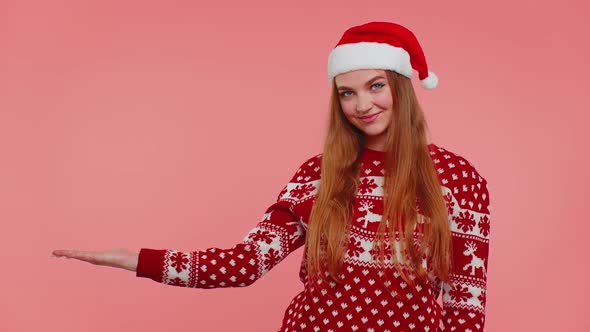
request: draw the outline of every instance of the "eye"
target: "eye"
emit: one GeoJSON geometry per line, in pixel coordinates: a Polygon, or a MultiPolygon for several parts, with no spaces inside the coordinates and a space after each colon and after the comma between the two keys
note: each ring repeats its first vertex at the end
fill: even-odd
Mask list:
{"type": "MultiPolygon", "coordinates": [[[[372,88],[376,86],[377,86],[377,88],[373,90],[376,90],[381,89],[381,88],[386,85],[383,83],[375,83],[370,87],[372,88]]],[[[352,93],[352,91],[344,91],[339,94],[342,97],[346,97],[351,96],[346,93],[352,93]]]]}
{"type": "Polygon", "coordinates": [[[384,86],[386,85],[383,83],[376,83],[372,85],[372,87],[377,86],[379,86],[379,89],[384,86]]]}

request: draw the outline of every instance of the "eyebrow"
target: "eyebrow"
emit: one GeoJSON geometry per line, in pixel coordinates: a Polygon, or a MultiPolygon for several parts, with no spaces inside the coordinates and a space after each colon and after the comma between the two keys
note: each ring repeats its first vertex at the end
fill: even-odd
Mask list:
{"type": "MultiPolygon", "coordinates": [[[[374,81],[380,78],[384,78],[383,76],[379,75],[377,75],[365,83],[365,86],[367,86],[371,84],[374,81]]],[[[345,86],[341,86],[337,88],[338,90],[351,89],[351,88],[345,86]]]]}

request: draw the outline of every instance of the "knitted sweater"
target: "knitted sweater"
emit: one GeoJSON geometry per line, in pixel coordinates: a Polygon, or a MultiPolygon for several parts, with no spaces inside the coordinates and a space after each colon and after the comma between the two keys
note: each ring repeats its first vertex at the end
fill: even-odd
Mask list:
{"type": "MultiPolygon", "coordinates": [[[[311,284],[306,273],[306,258],[305,253],[299,274],[304,289],[295,296],[285,310],[280,331],[391,331],[483,331],[485,319],[486,287],[486,274],[490,228],[489,197],[485,180],[467,160],[443,148],[430,143],[429,148],[431,157],[437,171],[448,210],[448,216],[451,233],[453,265],[450,283],[443,283],[431,273],[425,282],[410,274],[416,284],[416,291],[412,290],[394,267],[391,255],[386,253],[386,280],[378,265],[378,247],[373,248],[373,242],[379,223],[383,206],[383,152],[365,148],[361,153],[360,183],[355,200],[349,243],[341,271],[342,285],[328,279],[328,283],[319,280],[311,284]],[[442,307],[437,301],[442,290],[442,307]]],[[[169,249],[140,249],[136,275],[169,285],[199,288],[240,287],[247,286],[259,279],[291,253],[304,245],[308,220],[320,180],[322,153],[306,160],[279,194],[276,202],[269,206],[256,226],[238,243],[228,249],[212,248],[186,252],[169,249]]],[[[391,242],[387,236],[384,243],[399,246],[398,240],[391,242]]],[[[422,265],[430,269],[425,258],[422,265]]]]}

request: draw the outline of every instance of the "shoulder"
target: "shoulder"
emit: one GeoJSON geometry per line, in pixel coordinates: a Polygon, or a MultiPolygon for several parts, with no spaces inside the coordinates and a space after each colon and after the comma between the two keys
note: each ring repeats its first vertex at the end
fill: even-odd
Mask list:
{"type": "Polygon", "coordinates": [[[430,142],[429,147],[431,157],[439,178],[441,185],[447,188],[455,198],[460,208],[485,213],[489,213],[489,195],[487,187],[487,181],[479,172],[471,162],[461,155],[436,144],[430,142]]]}
{"type": "Polygon", "coordinates": [[[321,175],[321,165],[322,153],[318,153],[307,157],[303,159],[293,176],[290,182],[299,183],[306,183],[311,181],[315,181],[319,179],[321,175]]]}
{"type": "Polygon", "coordinates": [[[316,154],[305,158],[304,158],[296,170],[287,184],[283,188],[277,197],[277,201],[282,201],[294,203],[299,203],[315,195],[317,191],[321,172],[320,166],[321,162],[321,154],[316,154]]]}

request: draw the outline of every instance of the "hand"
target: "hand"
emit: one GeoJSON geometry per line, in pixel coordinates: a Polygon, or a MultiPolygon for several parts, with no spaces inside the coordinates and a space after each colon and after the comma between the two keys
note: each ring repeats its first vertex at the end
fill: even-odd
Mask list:
{"type": "Polygon", "coordinates": [[[123,248],[119,248],[106,251],[98,251],[98,252],[74,250],[55,250],[51,253],[56,257],[74,258],[79,260],[88,262],[95,265],[101,265],[124,269],[135,272],[137,268],[138,258],[139,254],[123,248]]]}

